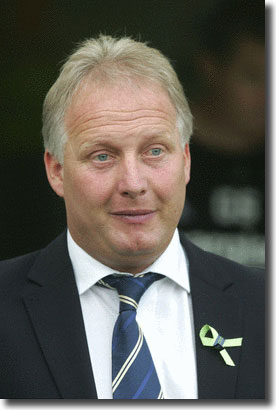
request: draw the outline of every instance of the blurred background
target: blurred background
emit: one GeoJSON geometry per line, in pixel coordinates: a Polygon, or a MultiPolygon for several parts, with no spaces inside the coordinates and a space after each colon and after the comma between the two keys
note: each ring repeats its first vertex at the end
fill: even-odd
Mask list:
{"type": "Polygon", "coordinates": [[[255,266],[264,266],[265,260],[264,235],[265,142],[264,61],[264,28],[265,14],[264,1],[252,0],[86,0],[1,0],[0,11],[0,25],[2,46],[0,67],[1,83],[0,193],[1,197],[0,228],[0,260],[29,252],[44,246],[65,228],[66,222],[63,201],[52,192],[47,181],[43,163],[43,146],[41,134],[41,115],[43,100],[48,90],[57,77],[61,65],[72,49],[80,40],[103,33],[117,36],[126,35],[148,42],[169,57],[178,74],[190,103],[195,122],[194,134],[191,141],[192,170],[190,182],[187,189],[187,200],[179,226],[193,242],[206,249],[245,264],[255,266]]]}

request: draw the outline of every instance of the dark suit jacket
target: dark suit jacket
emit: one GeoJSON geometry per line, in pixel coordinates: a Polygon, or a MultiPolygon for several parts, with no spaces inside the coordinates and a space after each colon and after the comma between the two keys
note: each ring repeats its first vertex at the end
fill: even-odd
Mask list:
{"type": "MultiPolygon", "coordinates": [[[[43,250],[0,263],[0,398],[35,398],[96,399],[97,396],[85,333],[79,298],[66,243],[66,235],[64,233],[43,250]]],[[[188,257],[194,317],[199,399],[264,398],[264,311],[263,274],[201,250],[182,237],[181,240],[188,257]],[[213,348],[203,346],[198,335],[201,327],[206,324],[212,325],[224,338],[244,337],[242,346],[227,349],[236,366],[231,368],[225,364],[218,351],[213,348]]]]}

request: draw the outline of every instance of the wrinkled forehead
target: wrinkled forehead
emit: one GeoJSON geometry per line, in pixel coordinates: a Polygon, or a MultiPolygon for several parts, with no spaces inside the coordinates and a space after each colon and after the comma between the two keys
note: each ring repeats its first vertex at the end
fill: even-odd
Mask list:
{"type": "Polygon", "coordinates": [[[136,78],[127,78],[125,79],[119,78],[114,81],[97,78],[95,79],[88,76],[80,84],[73,96],[71,100],[65,115],[65,122],[68,126],[72,120],[81,116],[90,111],[95,113],[105,111],[111,111],[121,113],[142,110],[155,110],[165,112],[174,122],[176,119],[176,111],[172,103],[166,90],[158,82],[146,79],[136,78]]]}

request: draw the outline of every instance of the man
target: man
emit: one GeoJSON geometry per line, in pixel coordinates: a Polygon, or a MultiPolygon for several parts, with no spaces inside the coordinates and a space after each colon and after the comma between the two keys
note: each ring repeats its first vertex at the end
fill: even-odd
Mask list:
{"type": "Polygon", "coordinates": [[[195,119],[191,154],[193,161],[193,175],[186,198],[184,211],[179,226],[192,241],[210,252],[215,249],[217,253],[244,264],[254,266],[264,266],[265,260],[265,103],[265,9],[263,0],[221,0],[214,2],[205,2],[206,9],[202,10],[192,27],[194,52],[191,56],[189,71],[193,76],[186,89],[191,109],[195,119]],[[207,164],[204,170],[205,179],[202,178],[202,164],[207,164]]]}
{"type": "Polygon", "coordinates": [[[43,133],[45,144],[45,165],[49,182],[55,192],[65,200],[68,230],[43,250],[0,263],[1,314],[0,345],[0,398],[168,399],[227,398],[264,398],[264,380],[263,282],[261,273],[204,252],[179,235],[176,228],[184,205],[186,187],[190,176],[190,158],[188,141],[192,131],[192,118],[181,86],[168,60],[156,50],[127,38],[117,39],[102,36],[85,42],[71,55],[45,99],[43,119],[43,133]],[[130,292],[137,288],[148,288],[139,300],[124,292],[128,285],[130,292]],[[139,335],[138,341],[132,342],[134,332],[139,335]]]}

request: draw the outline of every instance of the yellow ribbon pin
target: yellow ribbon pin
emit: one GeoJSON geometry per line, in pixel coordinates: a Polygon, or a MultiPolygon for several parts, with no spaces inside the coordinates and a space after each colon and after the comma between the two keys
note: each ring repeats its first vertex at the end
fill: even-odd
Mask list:
{"type": "Polygon", "coordinates": [[[201,341],[204,346],[213,347],[219,351],[225,362],[227,366],[235,366],[235,365],[225,348],[228,347],[237,347],[242,345],[242,342],[243,338],[224,339],[216,330],[207,324],[201,328],[199,335],[201,340],[201,341]],[[206,337],[206,334],[210,331],[212,335],[212,337],[206,337]]]}

